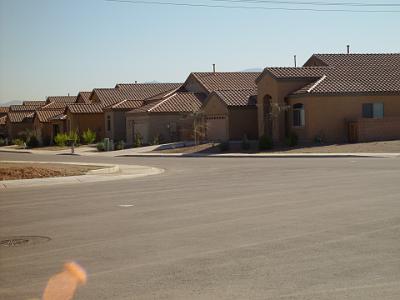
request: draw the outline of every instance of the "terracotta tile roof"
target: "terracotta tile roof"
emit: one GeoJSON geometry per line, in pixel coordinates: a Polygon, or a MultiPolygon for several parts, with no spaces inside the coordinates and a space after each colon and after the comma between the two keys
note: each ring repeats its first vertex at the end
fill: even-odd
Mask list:
{"type": "Polygon", "coordinates": [[[183,84],[180,83],[151,83],[147,84],[117,84],[115,88],[98,89],[94,89],[92,93],[97,95],[103,108],[111,106],[120,102],[124,100],[144,100],[148,98],[152,97],[174,90],[178,88],[183,84]]]}
{"type": "Polygon", "coordinates": [[[63,115],[64,111],[63,109],[59,110],[37,110],[36,113],[35,113],[38,118],[40,122],[44,123],[48,122],[54,118],[55,117],[61,115],[63,115]]]}
{"type": "Polygon", "coordinates": [[[4,117],[0,117],[0,125],[2,126],[6,125],[7,117],[8,116],[2,116],[4,117]]]}
{"type": "Polygon", "coordinates": [[[192,74],[203,86],[209,93],[216,90],[234,90],[251,89],[255,89],[256,85],[255,81],[257,77],[262,73],[258,72],[214,72],[196,72],[192,74]]]}
{"type": "Polygon", "coordinates": [[[332,69],[328,67],[273,67],[271,68],[266,68],[263,73],[269,73],[273,77],[277,79],[317,79],[321,77],[332,69]]]}
{"type": "Polygon", "coordinates": [[[9,111],[17,112],[20,111],[31,111],[31,112],[35,111],[38,107],[36,106],[18,105],[11,105],[9,109],[9,111]]]}
{"type": "Polygon", "coordinates": [[[256,102],[257,90],[255,89],[252,89],[248,90],[236,90],[238,91],[232,90],[218,91],[214,92],[228,105],[226,106],[256,106],[256,102]]]}
{"type": "Polygon", "coordinates": [[[9,111],[9,107],[0,107],[0,113],[7,113],[9,111]]]}
{"type": "Polygon", "coordinates": [[[7,113],[8,120],[12,123],[17,123],[22,122],[26,120],[33,120],[34,114],[34,112],[30,111],[11,111],[7,113]]]}
{"type": "Polygon", "coordinates": [[[90,96],[92,92],[90,91],[86,91],[84,92],[80,92],[77,97],[77,99],[79,98],[83,100],[84,103],[88,103],[92,102],[90,100],[90,96]]]}
{"type": "Polygon", "coordinates": [[[23,101],[23,105],[28,106],[36,106],[40,107],[45,105],[46,103],[46,101],[23,101]]]}
{"type": "Polygon", "coordinates": [[[47,104],[44,106],[40,108],[43,109],[48,109],[52,110],[57,109],[65,109],[68,104],[69,103],[61,102],[51,102],[47,104]]]}
{"type": "Polygon", "coordinates": [[[54,102],[72,103],[76,102],[77,96],[49,96],[46,101],[47,103],[54,102]]]}
{"type": "Polygon", "coordinates": [[[201,106],[205,99],[204,95],[199,93],[181,92],[177,92],[172,95],[167,97],[164,99],[149,103],[137,109],[131,111],[131,113],[172,113],[195,112],[199,110],[201,106]]]}
{"type": "Polygon", "coordinates": [[[314,54],[306,63],[303,68],[266,68],[264,72],[269,72],[274,76],[280,79],[289,79],[310,78],[309,83],[291,95],[308,95],[312,94],[316,95],[335,94],[400,94],[400,54],[314,54]],[[316,64],[321,66],[309,67],[316,64]]]}
{"type": "Polygon", "coordinates": [[[139,100],[124,100],[112,106],[111,109],[114,109],[119,110],[117,109],[124,110],[132,110],[140,107],[144,105],[145,103],[145,101],[139,100]]]}
{"type": "Polygon", "coordinates": [[[94,114],[103,113],[103,110],[101,106],[97,104],[86,104],[77,103],[73,104],[69,104],[67,107],[67,108],[71,113],[76,114],[94,114]]]}
{"type": "Polygon", "coordinates": [[[93,99],[93,95],[96,95],[100,102],[98,103],[104,108],[105,108],[113,105],[126,99],[127,97],[121,92],[119,88],[97,88],[92,91],[91,99],[92,97],[93,99]]]}
{"type": "Polygon", "coordinates": [[[143,100],[180,88],[182,85],[182,83],[138,83],[136,84],[116,84],[120,89],[127,99],[134,100],[143,100]]]}

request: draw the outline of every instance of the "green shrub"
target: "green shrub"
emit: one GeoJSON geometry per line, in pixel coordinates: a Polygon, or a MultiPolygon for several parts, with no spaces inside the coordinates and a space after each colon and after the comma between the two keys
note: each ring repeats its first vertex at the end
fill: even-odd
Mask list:
{"type": "Polygon", "coordinates": [[[82,137],[85,144],[93,144],[95,142],[96,138],[96,134],[95,132],[90,130],[91,129],[87,129],[87,131],[83,132],[82,137]]]}
{"type": "Polygon", "coordinates": [[[20,147],[22,147],[25,143],[22,139],[18,138],[17,139],[13,139],[12,142],[12,144],[16,145],[20,147]]]}
{"type": "Polygon", "coordinates": [[[269,136],[265,135],[263,135],[259,140],[259,150],[269,150],[273,148],[273,144],[272,140],[269,136]]]}
{"type": "Polygon", "coordinates": [[[67,134],[63,133],[59,133],[55,136],[54,141],[57,146],[61,146],[61,147],[65,146],[69,138],[69,136],[67,134]]]}
{"type": "Polygon", "coordinates": [[[78,131],[70,131],[68,135],[68,140],[70,144],[74,143],[74,145],[77,145],[79,142],[79,136],[77,132],[78,131]]]}
{"type": "Polygon", "coordinates": [[[104,142],[101,142],[97,143],[96,147],[99,152],[104,152],[106,149],[105,144],[104,142]]]}
{"type": "Polygon", "coordinates": [[[115,144],[115,150],[121,150],[125,149],[125,142],[122,140],[120,141],[115,144]]]}
{"type": "Polygon", "coordinates": [[[143,143],[142,142],[142,137],[138,132],[136,135],[135,133],[134,147],[141,147],[143,143]]]}
{"type": "Polygon", "coordinates": [[[6,143],[5,139],[1,138],[0,139],[0,147],[3,146],[7,145],[6,144],[6,143]]]}
{"type": "Polygon", "coordinates": [[[296,146],[298,143],[298,138],[297,134],[292,132],[289,136],[285,138],[285,142],[287,146],[292,147],[296,146]]]}
{"type": "Polygon", "coordinates": [[[244,135],[242,141],[242,145],[241,143],[242,150],[246,150],[244,151],[250,150],[251,146],[251,145],[248,139],[247,140],[247,135],[244,135]]]}
{"type": "Polygon", "coordinates": [[[222,142],[219,144],[219,148],[221,152],[224,152],[229,151],[230,147],[230,146],[229,142],[222,142]]]}
{"type": "Polygon", "coordinates": [[[35,148],[39,146],[39,142],[35,135],[29,137],[26,143],[27,147],[31,148],[35,148]]]}

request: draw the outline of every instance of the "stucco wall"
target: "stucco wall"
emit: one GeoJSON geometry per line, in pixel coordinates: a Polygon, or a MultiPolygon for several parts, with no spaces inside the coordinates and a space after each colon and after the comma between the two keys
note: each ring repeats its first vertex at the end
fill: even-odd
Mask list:
{"type": "Polygon", "coordinates": [[[285,121],[285,112],[277,112],[276,109],[272,111],[271,115],[264,116],[264,100],[266,96],[270,96],[270,102],[277,107],[283,108],[286,104],[285,97],[289,94],[306,85],[310,81],[304,80],[277,80],[267,74],[257,83],[258,94],[257,99],[258,133],[261,136],[268,133],[268,120],[265,119],[270,117],[272,129],[272,137],[275,143],[281,143],[284,141],[286,132],[285,131],[286,126],[285,121]]]}
{"type": "Polygon", "coordinates": [[[127,129],[126,128],[127,136],[127,143],[132,145],[135,134],[139,132],[142,137],[143,143],[148,144],[152,143],[155,137],[159,135],[161,142],[170,142],[190,139],[192,134],[193,120],[190,116],[190,114],[164,114],[159,113],[155,114],[143,114],[127,115],[126,119],[127,129]],[[133,120],[134,125],[131,124],[133,120]]]}
{"type": "Polygon", "coordinates": [[[34,127],[33,126],[33,121],[27,121],[29,122],[25,122],[15,123],[7,122],[8,132],[8,136],[12,139],[18,138],[18,135],[22,132],[28,129],[29,130],[33,131],[34,127]]]}
{"type": "Polygon", "coordinates": [[[34,131],[37,138],[41,146],[42,145],[47,144],[51,144],[53,139],[52,128],[52,124],[48,123],[41,123],[37,117],[34,120],[34,131]]]}
{"type": "Polygon", "coordinates": [[[256,107],[237,107],[229,109],[229,138],[232,140],[239,140],[243,139],[244,135],[246,135],[248,139],[258,139],[258,128],[257,111],[256,107]]]}
{"type": "Polygon", "coordinates": [[[357,121],[358,133],[358,141],[361,142],[377,141],[382,140],[389,140],[400,139],[400,117],[387,117],[383,119],[361,119],[357,121]]]}
{"type": "Polygon", "coordinates": [[[328,143],[340,143],[348,141],[348,121],[353,121],[362,118],[362,104],[379,102],[384,103],[384,119],[392,117],[400,117],[400,96],[344,96],[296,98],[292,98],[288,101],[290,105],[298,103],[304,104],[305,112],[305,126],[302,128],[295,128],[291,125],[293,120],[292,111],[290,111],[288,120],[291,131],[297,133],[301,141],[306,143],[314,141],[315,137],[320,136],[328,143]]]}
{"type": "Polygon", "coordinates": [[[73,131],[77,130],[80,136],[86,129],[90,129],[96,133],[96,139],[99,140],[103,139],[105,135],[104,117],[104,113],[94,114],[71,114],[68,110],[67,116],[70,126],[67,130],[73,130],[73,131]]]}

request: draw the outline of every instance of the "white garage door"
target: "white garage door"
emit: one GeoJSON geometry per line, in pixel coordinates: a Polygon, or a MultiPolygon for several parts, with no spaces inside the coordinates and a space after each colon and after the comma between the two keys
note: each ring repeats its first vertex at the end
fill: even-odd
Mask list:
{"type": "Polygon", "coordinates": [[[224,141],[228,140],[228,120],[226,116],[220,115],[214,115],[210,116],[207,116],[207,125],[206,129],[207,133],[207,139],[210,141],[224,141]]]}

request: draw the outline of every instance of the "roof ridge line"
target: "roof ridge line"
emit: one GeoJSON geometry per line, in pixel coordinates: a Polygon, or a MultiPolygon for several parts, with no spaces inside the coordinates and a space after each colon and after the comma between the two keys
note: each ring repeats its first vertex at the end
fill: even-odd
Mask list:
{"type": "Polygon", "coordinates": [[[172,94],[174,95],[171,95],[165,99],[161,101],[148,110],[147,111],[147,112],[151,112],[151,111],[159,106],[168,100],[176,95],[177,94],[172,94]]]}
{"type": "Polygon", "coordinates": [[[307,90],[307,93],[309,93],[323,81],[328,76],[324,75],[307,90]]]}

